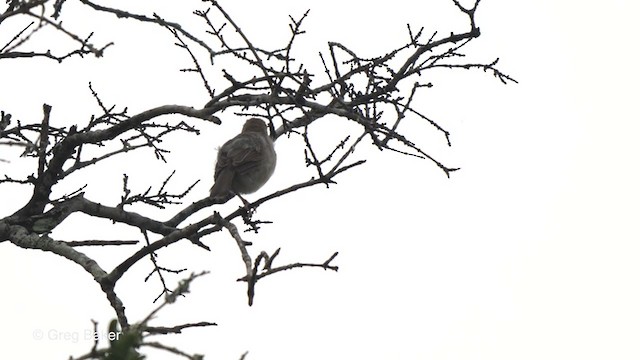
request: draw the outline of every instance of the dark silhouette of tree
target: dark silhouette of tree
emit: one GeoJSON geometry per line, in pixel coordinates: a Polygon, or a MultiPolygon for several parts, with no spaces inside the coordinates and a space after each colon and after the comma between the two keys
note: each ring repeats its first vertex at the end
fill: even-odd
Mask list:
{"type": "Polygon", "coordinates": [[[189,241],[206,252],[208,239],[216,232],[225,230],[235,239],[247,272],[238,280],[246,283],[249,306],[254,301],[256,282],[267,276],[293,268],[316,267],[337,271],[336,253],[319,262],[278,264],[278,252],[250,251],[252,244],[244,240],[234,222],[242,221],[250,230],[258,232],[263,221],[256,218],[255,210],[266,202],[295,196],[294,192],[303,188],[334,183],[337,176],[366,162],[352,158],[356,147],[369,146],[431,161],[447,176],[458,169],[447,166],[416,145],[416,134],[403,133],[399,124],[406,118],[421,119],[432,130],[440,133],[450,146],[449,131],[414,105],[424,89],[433,87],[424,75],[437,68],[487,71],[504,84],[516,81],[496,68],[498,59],[488,62],[467,62],[463,49],[481,34],[474,17],[480,0],[466,6],[455,0],[453,4],[468,21],[467,30],[443,35],[407,26],[407,40],[389,52],[365,58],[338,42],[331,42],[319,54],[324,68],[316,74],[299,59],[294,58],[293,44],[304,40],[303,24],[308,12],[297,18],[290,17],[290,36],[279,49],[267,49],[253,42],[218,2],[210,0],[193,12],[194,20],[208,29],[200,35],[188,27],[155,14],[145,15],[106,6],[87,0],[8,0],[0,16],[0,28],[9,21],[24,24],[6,44],[0,44],[0,60],[43,58],[61,62],[73,57],[108,56],[112,43],[94,43],[92,34],[78,34],[62,23],[66,7],[73,3],[82,4],[95,12],[114,14],[114,28],[122,21],[136,21],[171,33],[177,46],[193,61],[184,72],[197,74],[210,99],[206,104],[164,105],[133,114],[124,109],[106,105],[90,84],[89,88],[100,109],[88,122],[65,127],[52,126],[50,120],[55,113],[50,105],[42,104],[42,120],[38,123],[15,122],[7,109],[0,109],[0,146],[24,148],[23,156],[33,159],[33,174],[22,178],[11,174],[10,167],[0,180],[0,184],[16,183],[31,187],[32,195],[25,204],[5,204],[16,208],[13,214],[0,220],[0,242],[8,241],[23,249],[36,249],[56,254],[79,265],[93,277],[109,300],[116,319],[108,329],[121,329],[123,336],[100,349],[97,342],[87,354],[75,359],[137,359],[142,345],[163,349],[193,359],[201,358],[161,344],[143,341],[150,334],[178,333],[184,328],[216,325],[210,322],[189,323],[172,327],[148,327],[148,319],[187,291],[192,280],[203,274],[192,274],[171,291],[162,274],[179,271],[163,268],[154,253],[179,241],[189,241]],[[114,156],[123,157],[139,149],[151,148],[158,160],[167,162],[163,139],[178,133],[199,133],[198,126],[205,122],[222,124],[217,114],[230,109],[240,117],[260,117],[268,121],[271,137],[298,136],[303,139],[306,164],[317,174],[307,181],[291,185],[226,214],[217,212],[217,205],[230,200],[205,197],[170,213],[168,205],[179,204],[199,180],[179,192],[166,190],[173,173],[162,182],[138,194],[129,188],[129,175],[123,175],[123,195],[111,205],[99,203],[84,195],[84,187],[53,199],[51,190],[72,175],[114,156]],[[164,301],[144,319],[132,324],[114,287],[133,265],[145,258],[151,258],[155,267],[152,273],[162,280],[164,301]],[[99,240],[65,241],[53,239],[50,233],[74,212],[135,227],[141,231],[139,240],[99,240]],[[335,128],[341,139],[328,154],[316,149],[310,139],[311,124],[325,117],[332,117],[357,126],[359,132],[354,135],[335,128]],[[132,246],[131,254],[111,270],[101,268],[95,260],[77,249],[87,246],[132,246]],[[76,44],[75,48],[24,50],[45,30],[52,31],[76,44]],[[147,204],[165,211],[167,221],[129,210],[135,204],[147,204]],[[221,73],[228,84],[214,86],[207,75],[211,69],[221,73]],[[220,59],[230,59],[244,71],[218,66],[220,59]],[[195,214],[205,208],[207,216],[195,214]]]}

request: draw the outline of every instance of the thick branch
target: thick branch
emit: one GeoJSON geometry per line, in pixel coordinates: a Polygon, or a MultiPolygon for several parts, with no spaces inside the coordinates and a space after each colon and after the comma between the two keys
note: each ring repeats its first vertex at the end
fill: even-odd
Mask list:
{"type": "Polygon", "coordinates": [[[56,254],[81,266],[87,272],[92,275],[95,281],[101,286],[118,317],[120,324],[124,327],[129,326],[124,311],[124,307],[121,301],[116,295],[112,285],[107,281],[108,275],[94,260],[69,246],[64,242],[53,240],[46,235],[40,236],[36,234],[28,232],[24,227],[17,225],[8,226],[3,222],[4,228],[0,228],[0,233],[7,232],[10,241],[17,246],[26,249],[37,249],[56,254]]]}

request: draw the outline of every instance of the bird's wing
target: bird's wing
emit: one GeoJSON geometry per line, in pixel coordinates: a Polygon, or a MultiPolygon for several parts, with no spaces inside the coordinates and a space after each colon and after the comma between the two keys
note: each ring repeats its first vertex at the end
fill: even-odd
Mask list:
{"type": "Polygon", "coordinates": [[[215,171],[216,175],[223,169],[229,169],[236,173],[244,173],[250,171],[260,164],[263,158],[264,146],[263,141],[259,134],[247,133],[243,133],[230,140],[221,147],[215,171]]]}

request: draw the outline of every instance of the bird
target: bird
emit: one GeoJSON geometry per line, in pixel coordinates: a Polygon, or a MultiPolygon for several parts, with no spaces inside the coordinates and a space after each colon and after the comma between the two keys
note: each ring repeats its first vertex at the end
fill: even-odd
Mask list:
{"type": "Polygon", "coordinates": [[[244,124],[241,133],[224,143],[218,151],[214,174],[214,184],[210,190],[210,198],[223,198],[230,194],[237,195],[245,202],[240,194],[248,194],[256,192],[269,180],[275,170],[277,158],[273,142],[267,131],[267,126],[261,118],[250,118],[244,124]]]}

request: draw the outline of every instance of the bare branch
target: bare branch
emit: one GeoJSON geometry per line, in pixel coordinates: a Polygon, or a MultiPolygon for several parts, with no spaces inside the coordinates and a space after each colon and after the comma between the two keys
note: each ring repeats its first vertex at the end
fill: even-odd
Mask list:
{"type": "Polygon", "coordinates": [[[49,138],[48,134],[49,130],[49,119],[51,110],[51,106],[44,104],[43,109],[44,115],[42,123],[40,135],[39,153],[38,176],[41,176],[44,170],[46,161],[46,156],[49,138]]]}
{"type": "MultiPolygon", "coordinates": [[[[269,267],[265,266],[265,269],[261,272],[257,274],[257,265],[259,265],[259,261],[256,260],[256,265],[255,270],[256,274],[253,275],[253,281],[256,282],[260,279],[267,276],[281,271],[290,270],[295,268],[310,267],[319,267],[328,270],[338,271],[340,267],[330,264],[337,256],[339,252],[336,252],[331,256],[324,262],[320,264],[314,263],[294,263],[282,266],[275,267],[271,267],[269,258],[265,253],[263,256],[264,259],[269,262],[269,267]]],[[[248,281],[248,277],[244,277],[237,280],[238,281],[248,281]]]]}
{"type": "Polygon", "coordinates": [[[129,245],[133,245],[138,244],[139,240],[84,240],[80,241],[65,241],[66,244],[71,247],[88,246],[110,246],[129,245]]]}
{"type": "Polygon", "coordinates": [[[48,235],[39,236],[33,233],[29,233],[24,227],[17,225],[4,225],[0,224],[0,239],[6,237],[16,246],[27,249],[36,249],[53,253],[61,256],[81,266],[87,272],[92,275],[95,281],[100,284],[118,317],[120,324],[124,327],[128,327],[128,322],[124,312],[124,307],[121,301],[117,296],[112,286],[109,282],[107,273],[92,259],[88,257],[84,254],[75,250],[64,242],[52,240],[48,235]]]}
{"type": "Polygon", "coordinates": [[[159,16],[155,17],[149,17],[142,15],[132,13],[124,10],[102,6],[88,0],[78,0],[82,3],[98,11],[110,13],[120,18],[128,18],[143,22],[154,23],[164,27],[169,27],[174,29],[199,45],[205,49],[210,53],[211,59],[213,59],[214,51],[204,42],[188,32],[179,24],[174,22],[169,22],[162,20],[159,16]]]}
{"type": "Polygon", "coordinates": [[[217,326],[217,323],[207,322],[199,322],[197,323],[191,323],[179,325],[171,327],[163,327],[153,326],[155,327],[149,326],[145,327],[145,331],[151,334],[160,334],[181,333],[184,329],[196,327],[217,326]]]}

